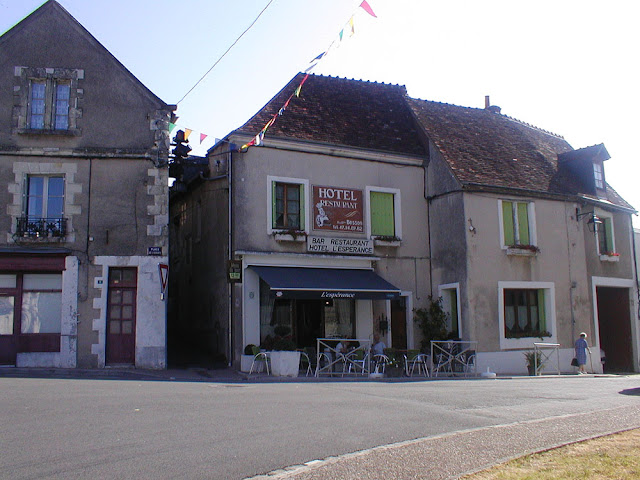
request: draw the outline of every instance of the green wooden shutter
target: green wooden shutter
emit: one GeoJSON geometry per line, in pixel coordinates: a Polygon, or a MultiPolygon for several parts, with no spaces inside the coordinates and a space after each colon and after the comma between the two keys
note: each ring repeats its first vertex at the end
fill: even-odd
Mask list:
{"type": "Polygon", "coordinates": [[[521,245],[530,245],[529,227],[528,212],[528,203],[517,203],[518,227],[519,239],[518,243],[521,245]]]}
{"type": "Polygon", "coordinates": [[[300,226],[300,230],[305,230],[305,197],[304,184],[300,184],[299,187],[299,206],[300,226]]]}
{"type": "Polygon", "coordinates": [[[538,307],[539,327],[539,331],[543,332],[547,330],[546,323],[546,311],[544,290],[539,288],[538,293],[538,307]]]}
{"type": "Polygon", "coordinates": [[[606,248],[608,254],[614,252],[613,237],[613,229],[612,218],[604,218],[605,237],[606,243],[606,248]]]}
{"type": "Polygon", "coordinates": [[[276,182],[272,180],[271,189],[272,213],[272,228],[276,228],[277,208],[277,203],[276,182]]]}
{"type": "Polygon", "coordinates": [[[390,193],[371,191],[370,196],[371,226],[371,234],[377,236],[395,236],[394,201],[394,195],[390,193]]]}
{"type": "Polygon", "coordinates": [[[513,210],[512,202],[504,201],[502,203],[503,223],[504,239],[504,245],[509,246],[514,245],[515,243],[514,229],[513,210]]]}

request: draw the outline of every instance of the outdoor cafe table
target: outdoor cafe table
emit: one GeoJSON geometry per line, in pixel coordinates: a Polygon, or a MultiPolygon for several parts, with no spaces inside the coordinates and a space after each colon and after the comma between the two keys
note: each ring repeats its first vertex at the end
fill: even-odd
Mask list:
{"type": "Polygon", "coordinates": [[[315,376],[340,374],[343,375],[364,375],[369,373],[370,369],[370,358],[369,353],[371,346],[371,340],[367,339],[333,338],[317,338],[317,364],[315,376]],[[350,350],[346,353],[338,352],[336,348],[339,343],[347,346],[356,344],[358,346],[350,350]],[[361,358],[357,353],[362,352],[361,358]],[[337,366],[341,367],[340,371],[337,370],[337,366]]]}

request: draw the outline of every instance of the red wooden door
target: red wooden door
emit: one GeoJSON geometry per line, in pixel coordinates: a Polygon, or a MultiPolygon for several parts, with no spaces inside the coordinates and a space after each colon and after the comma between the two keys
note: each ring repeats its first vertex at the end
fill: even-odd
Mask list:
{"type": "Polygon", "coordinates": [[[106,354],[106,364],[135,364],[136,300],[137,278],[137,268],[110,268],[109,273],[107,319],[106,354]]]}
{"type": "Polygon", "coordinates": [[[15,365],[17,354],[17,335],[20,331],[16,331],[17,326],[15,310],[16,306],[15,296],[9,295],[4,295],[0,294],[0,365],[15,365]]]}

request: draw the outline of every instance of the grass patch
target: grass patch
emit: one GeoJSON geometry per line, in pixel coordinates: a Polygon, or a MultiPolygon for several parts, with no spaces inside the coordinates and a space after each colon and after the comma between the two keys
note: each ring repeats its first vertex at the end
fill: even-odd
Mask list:
{"type": "Polygon", "coordinates": [[[547,451],[539,454],[527,455],[522,457],[474,474],[462,477],[466,480],[550,480],[619,479],[640,479],[640,429],[630,431],[590,440],[547,451]]]}

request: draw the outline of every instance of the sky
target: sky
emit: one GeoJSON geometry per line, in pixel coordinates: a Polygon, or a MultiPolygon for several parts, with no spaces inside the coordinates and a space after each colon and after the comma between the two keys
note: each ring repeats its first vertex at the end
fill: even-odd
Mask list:
{"type": "MultiPolygon", "coordinates": [[[[177,104],[178,127],[193,129],[191,144],[195,154],[204,155],[213,142],[239,127],[271,99],[297,72],[304,71],[315,57],[334,44],[312,73],[404,85],[411,97],[483,109],[486,95],[504,114],[564,137],[576,149],[604,142],[612,158],[604,164],[606,179],[633,207],[640,209],[639,167],[637,143],[640,106],[640,4],[635,0],[446,0],[367,0],[376,18],[359,7],[361,0],[72,0],[58,1],[145,85],[167,103],[177,104]],[[237,43],[184,100],[180,100],[237,39],[237,43]],[[354,35],[349,35],[349,18],[354,15],[354,35]],[[238,39],[266,6],[265,10],[248,32],[238,39]],[[344,28],[343,41],[333,43],[344,28]],[[208,135],[200,145],[200,134],[208,135]]],[[[40,0],[0,0],[0,32],[6,31],[44,2],[40,0]]],[[[633,223],[640,229],[640,216],[633,223]]]]}

